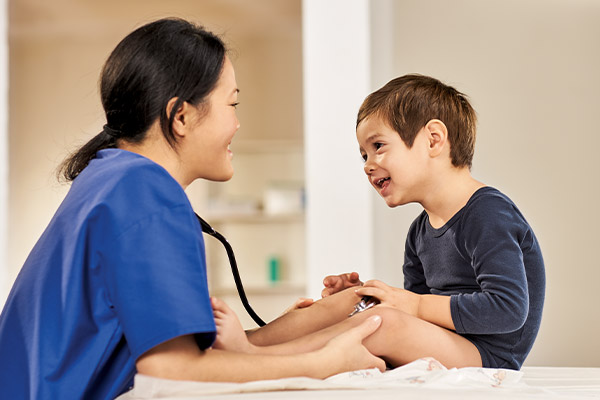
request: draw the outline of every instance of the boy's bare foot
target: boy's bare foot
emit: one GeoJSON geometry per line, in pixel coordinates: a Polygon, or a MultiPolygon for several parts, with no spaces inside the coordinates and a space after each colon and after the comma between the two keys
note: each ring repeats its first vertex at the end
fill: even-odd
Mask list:
{"type": "Polygon", "coordinates": [[[217,330],[217,336],[212,348],[245,353],[253,353],[254,347],[248,340],[245,332],[235,312],[223,301],[211,296],[211,302],[217,330]]]}

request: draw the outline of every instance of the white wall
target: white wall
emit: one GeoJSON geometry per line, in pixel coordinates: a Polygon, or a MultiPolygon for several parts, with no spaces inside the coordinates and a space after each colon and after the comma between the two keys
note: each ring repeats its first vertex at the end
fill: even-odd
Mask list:
{"type": "Polygon", "coordinates": [[[307,274],[308,296],[320,298],[323,276],[350,271],[358,271],[362,276],[372,274],[374,262],[372,248],[371,195],[368,187],[363,185],[362,166],[354,132],[356,111],[370,87],[369,34],[369,2],[365,0],[303,0],[304,125],[307,214],[306,218],[307,274]]]}
{"type": "MultiPolygon", "coordinates": [[[[515,201],[535,230],[545,257],[547,277],[546,303],[541,331],[526,365],[600,366],[600,346],[596,343],[600,333],[600,315],[596,288],[600,277],[600,262],[595,250],[600,216],[596,206],[600,203],[600,158],[597,153],[600,146],[600,136],[596,125],[600,104],[600,2],[584,0],[514,0],[492,1],[468,0],[404,0],[394,2],[393,67],[385,77],[376,77],[381,83],[403,74],[417,72],[437,77],[469,95],[479,117],[478,136],[473,171],[475,177],[505,192],[515,201]]],[[[396,262],[377,267],[400,274],[402,245],[408,225],[419,210],[399,208],[394,210],[379,210],[375,235],[385,254],[377,253],[382,261],[398,258],[396,262]]]]}
{"type": "MultiPolygon", "coordinates": [[[[541,331],[525,365],[600,366],[600,315],[596,290],[600,275],[600,261],[595,251],[600,217],[597,207],[600,202],[600,158],[597,154],[600,144],[596,116],[600,108],[600,2],[589,0],[516,0],[491,1],[470,0],[371,0],[369,4],[370,26],[355,23],[355,8],[365,3],[348,0],[334,9],[321,4],[319,19],[330,22],[329,31],[319,24],[320,43],[308,42],[323,48],[331,47],[332,58],[321,58],[320,70],[336,69],[344,76],[362,77],[347,88],[353,96],[365,87],[363,71],[370,71],[370,84],[363,97],[395,76],[415,72],[434,76],[468,94],[478,114],[479,126],[473,173],[476,178],[505,192],[516,202],[536,232],[545,257],[547,280],[546,302],[541,331]],[[348,37],[358,33],[369,38],[370,65],[336,52],[348,45],[348,37]]],[[[307,130],[307,141],[312,134],[325,146],[336,145],[336,158],[307,154],[307,179],[339,162],[347,168],[338,171],[330,186],[327,180],[317,183],[315,190],[327,192],[318,205],[321,216],[338,213],[341,207],[350,219],[370,218],[372,236],[360,250],[347,245],[347,254],[371,254],[371,275],[401,287],[403,247],[409,225],[421,209],[414,204],[391,210],[375,194],[365,197],[362,191],[369,184],[343,151],[357,152],[354,135],[349,126],[354,120],[358,106],[352,111],[327,105],[327,114],[322,110],[322,120],[330,119],[319,132],[323,137],[307,130]],[[336,189],[344,191],[355,173],[360,175],[357,190],[361,196],[341,205],[329,194],[336,189]]],[[[325,217],[309,226],[308,236],[319,229],[327,231],[321,234],[320,255],[314,252],[308,262],[327,259],[327,271],[348,271],[348,263],[335,263],[336,255],[347,241],[349,225],[325,217]]],[[[319,82],[320,98],[335,99],[339,91],[335,76],[325,75],[327,80],[319,82]]],[[[326,106],[306,91],[305,108],[326,106]]],[[[310,279],[316,280],[324,275],[314,268],[310,279]]],[[[305,76],[309,87],[314,84],[314,73],[305,76]]],[[[364,55],[365,47],[360,47],[354,55],[364,55]]]]}

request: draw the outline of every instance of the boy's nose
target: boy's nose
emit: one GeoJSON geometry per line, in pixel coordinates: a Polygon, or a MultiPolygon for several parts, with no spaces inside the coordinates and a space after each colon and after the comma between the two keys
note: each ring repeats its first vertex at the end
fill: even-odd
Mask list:
{"type": "Polygon", "coordinates": [[[375,167],[373,163],[368,161],[364,163],[364,170],[367,175],[370,175],[375,169],[375,167]]]}

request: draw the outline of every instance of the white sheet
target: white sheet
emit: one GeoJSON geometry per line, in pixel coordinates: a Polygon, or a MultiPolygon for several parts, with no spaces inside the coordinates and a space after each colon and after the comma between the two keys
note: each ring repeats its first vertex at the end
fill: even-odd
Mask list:
{"type": "Polygon", "coordinates": [[[134,389],[118,398],[118,400],[165,399],[194,399],[210,397],[222,400],[231,399],[313,399],[326,398],[330,400],[342,399],[346,400],[371,398],[384,399],[400,398],[487,399],[539,399],[554,398],[561,399],[600,398],[600,368],[525,368],[521,371],[481,368],[447,369],[434,359],[423,359],[383,373],[377,370],[366,370],[344,373],[322,380],[307,378],[292,378],[242,383],[214,383],[165,380],[136,374],[134,389]]]}

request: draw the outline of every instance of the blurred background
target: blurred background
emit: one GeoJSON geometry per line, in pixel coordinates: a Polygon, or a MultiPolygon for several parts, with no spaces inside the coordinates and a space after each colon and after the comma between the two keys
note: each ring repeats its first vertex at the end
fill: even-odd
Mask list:
{"type": "MultiPolygon", "coordinates": [[[[364,279],[377,278],[401,287],[405,232],[421,210],[416,204],[389,210],[365,180],[354,132],[356,112],[365,96],[396,76],[414,72],[434,76],[468,94],[479,117],[478,138],[472,173],[476,178],[503,191],[515,201],[534,229],[544,252],[547,274],[546,305],[540,335],[525,365],[572,366],[600,366],[600,318],[596,289],[600,276],[600,263],[596,252],[600,197],[600,142],[596,116],[600,110],[600,2],[593,0],[216,0],[130,0],[80,1],[2,0],[0,14],[0,79],[2,87],[0,102],[0,306],[4,302],[19,269],[69,188],[56,180],[56,167],[68,153],[99,132],[105,122],[98,96],[98,80],[102,64],[116,44],[132,30],[159,17],[172,16],[190,19],[223,36],[230,49],[241,93],[238,115],[242,125],[233,142],[235,177],[228,183],[195,182],[187,191],[196,210],[227,236],[235,251],[250,301],[262,319],[273,319],[299,296],[318,297],[324,275],[358,270],[364,279]]],[[[254,326],[239,303],[223,249],[206,237],[211,291],[232,305],[248,329],[254,326]]]]}

